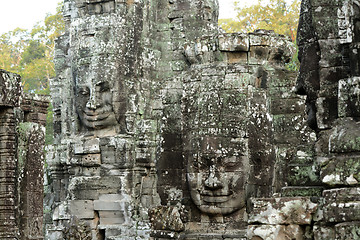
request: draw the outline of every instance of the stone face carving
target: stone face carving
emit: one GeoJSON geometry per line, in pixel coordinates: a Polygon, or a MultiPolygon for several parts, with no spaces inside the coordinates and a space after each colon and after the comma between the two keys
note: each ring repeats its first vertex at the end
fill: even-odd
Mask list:
{"type": "Polygon", "coordinates": [[[113,95],[111,91],[111,86],[109,82],[105,81],[102,81],[94,83],[77,83],[75,87],[75,98],[76,110],[82,124],[88,128],[93,129],[99,129],[108,128],[115,125],[117,122],[115,117],[115,113],[113,109],[113,95]]]}
{"type": "MultiPolygon", "coordinates": [[[[289,59],[292,48],[285,39],[271,32],[262,30],[249,34],[224,34],[219,36],[219,46],[212,37],[198,39],[193,45],[186,45],[185,53],[192,65],[183,78],[183,150],[186,166],[187,183],[193,207],[187,207],[189,213],[188,228],[180,235],[189,238],[203,239],[207,237],[238,239],[247,239],[248,214],[251,208],[251,197],[271,197],[275,189],[283,186],[275,186],[274,182],[282,183],[284,176],[275,176],[274,171],[285,171],[274,167],[283,155],[280,151],[293,151],[291,145],[301,138],[307,143],[310,134],[302,117],[302,107],[298,108],[293,106],[303,106],[305,100],[290,92],[295,83],[294,75],[284,69],[284,62],[278,60],[280,53],[280,59],[289,59]],[[283,125],[296,125],[305,132],[290,130],[283,125]]],[[[300,230],[300,226],[293,227],[300,230]]],[[[158,229],[157,236],[161,236],[158,229]]]]}
{"type": "Polygon", "coordinates": [[[227,146],[226,138],[223,139],[214,137],[204,137],[201,141],[199,151],[192,155],[189,155],[187,161],[187,180],[189,185],[191,197],[197,207],[204,213],[211,215],[226,215],[245,207],[246,199],[245,185],[247,181],[248,169],[248,161],[247,157],[241,156],[234,152],[233,146],[227,146]]]}

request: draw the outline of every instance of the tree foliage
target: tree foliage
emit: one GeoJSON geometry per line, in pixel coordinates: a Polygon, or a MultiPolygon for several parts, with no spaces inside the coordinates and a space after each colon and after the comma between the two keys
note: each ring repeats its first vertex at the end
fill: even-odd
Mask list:
{"type": "MultiPolygon", "coordinates": [[[[23,87],[25,92],[44,94],[49,94],[49,80],[55,76],[54,60],[53,62],[55,47],[55,39],[61,35],[64,32],[65,26],[62,15],[62,4],[59,2],[57,9],[56,14],[48,14],[42,22],[37,23],[30,31],[23,29],[17,28],[12,31],[0,35],[0,68],[8,71],[17,73],[21,75],[23,87]]],[[[48,109],[46,132],[46,144],[52,143],[53,137],[53,115],[51,103],[48,109]]]]}
{"type": "Polygon", "coordinates": [[[294,0],[290,5],[284,0],[259,0],[256,4],[242,8],[238,6],[238,2],[235,2],[235,8],[237,12],[237,16],[236,19],[220,19],[219,22],[220,26],[227,32],[252,32],[257,29],[273,30],[277,33],[289,36],[294,41],[295,41],[298,23],[300,7],[300,0],[294,0]]]}
{"type": "Polygon", "coordinates": [[[62,15],[62,5],[60,2],[58,5],[56,14],[48,14],[43,21],[36,24],[30,31],[23,29],[17,28],[12,31],[5,33],[0,36],[0,68],[3,69],[20,74],[22,78],[22,82],[25,92],[45,93],[49,93],[49,80],[55,76],[55,72],[53,59],[55,48],[55,39],[63,33],[65,26],[62,15]]]}

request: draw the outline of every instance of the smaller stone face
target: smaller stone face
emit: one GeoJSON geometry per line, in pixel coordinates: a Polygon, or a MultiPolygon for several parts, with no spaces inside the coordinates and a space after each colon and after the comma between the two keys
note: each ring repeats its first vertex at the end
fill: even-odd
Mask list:
{"type": "Polygon", "coordinates": [[[116,121],[115,114],[113,110],[112,103],[112,93],[110,88],[110,84],[106,81],[100,81],[94,84],[89,83],[79,84],[76,87],[76,109],[79,117],[82,123],[87,127],[91,129],[101,129],[115,125],[116,121]]]}
{"type": "Polygon", "coordinates": [[[201,141],[201,147],[200,151],[188,157],[187,168],[187,177],[189,185],[191,197],[197,207],[204,213],[212,215],[226,215],[245,207],[246,198],[245,189],[246,176],[247,176],[246,166],[247,158],[242,156],[234,155],[230,149],[223,147],[224,143],[222,143],[220,138],[212,137],[204,137],[201,141]]]}

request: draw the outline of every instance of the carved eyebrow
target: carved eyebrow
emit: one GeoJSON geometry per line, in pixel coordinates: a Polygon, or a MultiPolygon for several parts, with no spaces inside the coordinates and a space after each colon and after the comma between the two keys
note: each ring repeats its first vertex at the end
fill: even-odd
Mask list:
{"type": "Polygon", "coordinates": [[[88,85],[86,84],[76,84],[75,87],[78,88],[86,88],[84,87],[88,88],[88,85]]]}
{"type": "Polygon", "coordinates": [[[95,84],[95,86],[99,86],[101,88],[109,88],[110,86],[111,85],[107,82],[99,82],[95,84]]]}
{"type": "Polygon", "coordinates": [[[110,84],[107,82],[99,82],[101,83],[97,83],[96,86],[97,87],[101,88],[100,89],[100,91],[109,91],[110,89],[110,84]]]}
{"type": "Polygon", "coordinates": [[[89,91],[89,87],[85,85],[78,85],[77,87],[76,85],[76,90],[77,92],[82,91],[89,91]]]}

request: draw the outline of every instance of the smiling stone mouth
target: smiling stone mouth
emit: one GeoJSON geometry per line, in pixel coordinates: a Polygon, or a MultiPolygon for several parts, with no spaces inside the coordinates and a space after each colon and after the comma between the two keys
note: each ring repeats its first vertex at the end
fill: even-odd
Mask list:
{"type": "Polygon", "coordinates": [[[221,203],[225,202],[229,200],[230,195],[222,195],[216,196],[202,195],[203,201],[209,203],[221,203]]]}
{"type": "Polygon", "coordinates": [[[222,203],[228,201],[232,194],[232,192],[224,191],[214,191],[204,190],[199,192],[203,201],[210,204],[222,203]]]}
{"type": "Polygon", "coordinates": [[[109,112],[98,114],[94,112],[95,113],[91,113],[85,112],[84,117],[86,120],[91,122],[92,121],[100,121],[105,119],[109,117],[110,113],[109,112]]]}

